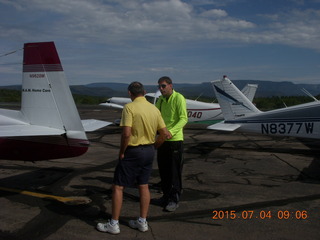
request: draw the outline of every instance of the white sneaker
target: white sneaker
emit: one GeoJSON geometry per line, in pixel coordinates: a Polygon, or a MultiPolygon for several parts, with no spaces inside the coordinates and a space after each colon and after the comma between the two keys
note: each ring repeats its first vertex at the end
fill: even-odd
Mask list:
{"type": "Polygon", "coordinates": [[[142,232],[144,232],[148,231],[148,225],[147,221],[143,222],[141,222],[138,220],[130,220],[129,222],[129,226],[132,228],[137,229],[142,232]]]}
{"type": "Polygon", "coordinates": [[[116,225],[111,225],[110,221],[109,219],[107,223],[98,223],[96,228],[97,228],[98,231],[111,233],[112,234],[119,234],[120,232],[120,230],[119,223],[115,224],[116,225]]]}

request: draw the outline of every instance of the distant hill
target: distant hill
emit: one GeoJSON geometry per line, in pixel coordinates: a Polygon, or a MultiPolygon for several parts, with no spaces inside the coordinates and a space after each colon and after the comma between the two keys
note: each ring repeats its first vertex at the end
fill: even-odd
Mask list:
{"type": "Polygon", "coordinates": [[[283,96],[297,96],[306,95],[302,91],[303,88],[310,92],[313,95],[319,95],[320,93],[320,84],[295,84],[291,82],[286,81],[282,82],[262,81],[252,80],[234,80],[233,83],[240,89],[241,89],[247,84],[258,84],[258,88],[257,90],[256,97],[262,97],[283,96]]]}
{"type": "MultiPolygon", "coordinates": [[[[296,84],[287,81],[283,82],[264,81],[258,80],[233,80],[233,82],[240,90],[247,84],[258,84],[258,88],[257,90],[256,97],[288,96],[299,96],[306,95],[300,90],[304,88],[313,95],[320,95],[320,84],[296,84]]],[[[214,97],[214,92],[212,86],[210,82],[202,82],[204,83],[194,84],[178,83],[174,84],[174,89],[180,92],[189,98],[195,98],[201,95],[204,97],[214,97]]],[[[104,88],[109,88],[114,91],[118,92],[118,95],[115,94],[111,96],[127,96],[127,88],[128,84],[120,83],[95,83],[86,85],[84,87],[93,88],[99,87],[102,92],[104,88]]],[[[154,92],[158,89],[156,85],[145,85],[146,91],[149,92],[154,92]]],[[[102,96],[97,93],[96,91],[97,96],[102,96]]],[[[73,86],[70,87],[73,89],[73,86]]]]}
{"type": "MultiPolygon", "coordinates": [[[[246,84],[258,84],[258,89],[257,89],[256,97],[288,96],[297,96],[306,95],[300,90],[303,88],[310,92],[313,95],[320,95],[320,84],[295,84],[291,82],[279,82],[255,80],[232,80],[235,85],[241,90],[246,84]]],[[[92,96],[107,97],[111,97],[115,96],[122,97],[127,97],[127,83],[107,83],[93,83],[85,85],[72,85],[70,88],[72,93],[76,94],[92,96]]],[[[214,98],[214,92],[212,86],[210,82],[205,82],[197,84],[188,84],[178,83],[174,84],[174,89],[180,92],[188,98],[194,99],[200,96],[210,98],[214,98]]],[[[0,86],[1,89],[21,90],[21,85],[13,85],[11,86],[0,86]]],[[[156,84],[152,85],[145,85],[146,92],[155,92],[157,88],[156,84]]]]}

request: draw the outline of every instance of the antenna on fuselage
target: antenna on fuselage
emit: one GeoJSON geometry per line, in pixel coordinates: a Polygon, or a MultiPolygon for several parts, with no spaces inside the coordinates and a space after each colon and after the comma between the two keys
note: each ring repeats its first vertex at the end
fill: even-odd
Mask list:
{"type": "Polygon", "coordinates": [[[320,101],[314,97],[311,93],[304,88],[300,90],[305,93],[307,95],[312,98],[316,101],[320,101]]]}

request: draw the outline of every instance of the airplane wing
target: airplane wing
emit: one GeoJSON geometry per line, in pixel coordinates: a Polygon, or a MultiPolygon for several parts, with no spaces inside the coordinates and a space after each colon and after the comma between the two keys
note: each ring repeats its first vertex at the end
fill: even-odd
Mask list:
{"type": "Polygon", "coordinates": [[[240,127],[242,125],[238,124],[228,124],[223,122],[219,122],[221,123],[217,123],[209,126],[206,128],[212,130],[227,131],[234,131],[240,127]]]}
{"type": "Polygon", "coordinates": [[[29,125],[9,125],[7,126],[0,126],[0,137],[4,137],[31,136],[48,136],[61,135],[65,133],[66,132],[60,129],[52,128],[43,126],[29,125]]]}
{"type": "Polygon", "coordinates": [[[107,103],[100,103],[99,105],[112,108],[119,109],[123,109],[123,105],[113,103],[109,103],[105,102],[107,103]]]}
{"type": "Polygon", "coordinates": [[[93,119],[88,119],[86,120],[81,120],[82,124],[84,128],[85,132],[89,132],[94,131],[96,130],[112,124],[114,123],[110,122],[104,121],[93,119]]]}

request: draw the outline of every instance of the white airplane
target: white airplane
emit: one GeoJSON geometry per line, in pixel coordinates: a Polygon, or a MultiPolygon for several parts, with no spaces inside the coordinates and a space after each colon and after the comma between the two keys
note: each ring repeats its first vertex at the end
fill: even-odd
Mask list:
{"type": "Polygon", "coordinates": [[[209,126],[208,129],[230,131],[234,131],[256,133],[268,135],[289,136],[304,138],[320,139],[320,101],[317,100],[312,102],[284,108],[263,112],[256,108],[254,105],[228,78],[224,77],[223,79],[214,81],[212,82],[215,93],[222,110],[225,121],[209,126]]]}
{"type": "Polygon", "coordinates": [[[84,130],[91,131],[110,124],[109,122],[94,120],[85,120],[81,121],[62,67],[57,51],[53,42],[40,42],[38,43],[28,43],[24,44],[22,92],[21,110],[0,109],[0,159],[33,161],[50,159],[74,157],[84,154],[88,150],[89,143],[84,130]]]}
{"type": "MultiPolygon", "coordinates": [[[[200,101],[194,100],[186,99],[188,118],[188,122],[208,121],[215,120],[222,120],[223,116],[220,107],[219,103],[208,103],[200,101]]],[[[105,103],[101,103],[100,105],[108,107],[122,109],[125,104],[131,102],[131,98],[113,97],[109,99],[105,103]]],[[[257,84],[247,84],[242,91],[249,99],[253,100],[255,93],[257,89],[257,84]]],[[[155,104],[155,103],[161,94],[159,90],[155,93],[147,93],[145,96],[149,102],[155,104]]]]}

